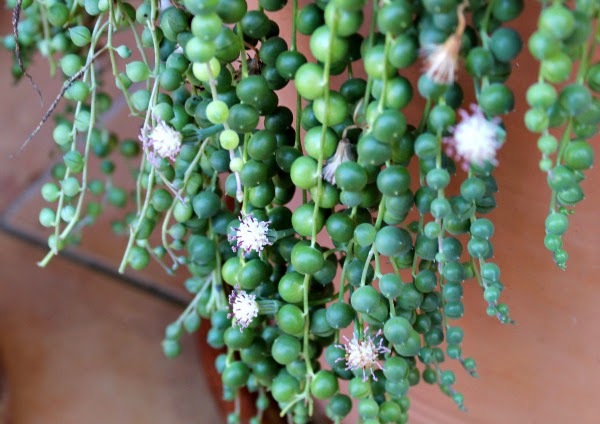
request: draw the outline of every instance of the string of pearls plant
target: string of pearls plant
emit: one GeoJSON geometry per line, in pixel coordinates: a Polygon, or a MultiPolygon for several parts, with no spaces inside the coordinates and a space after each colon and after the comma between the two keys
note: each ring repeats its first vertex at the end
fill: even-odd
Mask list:
{"type": "MultiPolygon", "coordinates": [[[[309,423],[315,400],[326,401],[326,414],[337,424],[355,407],[363,424],[408,422],[410,388],[421,381],[438,386],[462,409],[464,397],[454,389],[455,373],[443,365],[447,358],[459,362],[470,375],[477,376],[475,361],[462,353],[463,331],[456,321],[464,316],[463,293],[466,280],[477,280],[489,315],[510,324],[509,307],[499,299],[503,289],[498,266],[492,261],[494,225],[485,215],[496,207],[494,170],[498,166],[497,151],[512,138],[501,122],[514,108],[514,95],[506,84],[524,42],[540,64],[539,77],[525,93],[530,109],[523,115],[527,128],[539,136],[540,170],[547,174],[551,194],[544,243],[561,269],[568,259],[561,242],[574,206],[584,198],[580,183],[595,159],[589,139],[597,134],[600,117],[600,62],[594,62],[594,50],[600,39],[598,0],[537,1],[538,27],[528,41],[510,24],[524,9],[524,0],[307,0],[260,0],[252,5],[243,0],[140,0],[9,0],[15,29],[2,43],[15,54],[14,77],[30,76],[27,71],[36,52],[47,58],[51,73],[66,79],[63,88],[28,140],[53,116],[55,148],[62,154],[41,194],[49,204],[40,211],[39,222],[50,229],[48,254],[40,262],[41,267],[80,237],[82,228],[93,223],[108,206],[129,207],[129,213],[113,229],[128,238],[119,271],[143,269],[154,259],[169,273],[189,276],[184,285],[195,297],[179,318],[167,327],[162,349],[168,357],[178,356],[182,334],[197,331],[202,318],[210,319],[208,345],[225,351],[215,363],[224,384],[224,399],[234,401],[243,387],[257,393],[257,414],[250,422],[259,424],[270,398],[293,423],[309,423]],[[102,118],[118,96],[141,130],[123,140],[104,127],[102,118]],[[115,152],[140,163],[133,175],[135,190],[130,192],[113,177],[115,152]],[[291,37],[283,38],[275,16],[291,15],[291,37]],[[474,87],[475,103],[465,104],[457,75],[460,71],[462,84],[474,87]],[[284,106],[279,90],[290,85],[296,99],[284,106]],[[90,163],[99,163],[102,177],[93,179],[90,163]],[[309,37],[307,51],[299,50],[300,37],[309,37]],[[404,112],[415,111],[420,119],[410,122],[404,112]],[[339,380],[348,380],[348,390],[340,390],[339,380]],[[61,100],[67,108],[55,110],[61,100]]],[[[240,423],[239,401],[227,422],[240,423]]]]}

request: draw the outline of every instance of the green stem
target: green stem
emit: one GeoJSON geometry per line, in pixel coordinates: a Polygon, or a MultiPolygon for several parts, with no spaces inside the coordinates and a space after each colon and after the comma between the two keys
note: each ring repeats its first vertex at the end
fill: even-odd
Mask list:
{"type": "Polygon", "coordinates": [[[134,227],[131,228],[130,235],[121,263],[118,269],[119,273],[123,273],[127,264],[129,258],[129,254],[132,248],[140,228],[149,206],[152,192],[152,188],[154,183],[155,168],[156,167],[152,166],[149,173],[148,178],[148,184],[145,199],[140,212],[138,215],[138,219],[134,227]]]}
{"type": "MultiPolygon", "coordinates": [[[[590,64],[593,59],[595,47],[596,43],[594,37],[590,37],[588,41],[588,45],[586,49],[582,49],[580,61],[580,66],[579,64],[576,80],[579,84],[583,84],[587,72],[590,64]]],[[[596,23],[596,32],[600,31],[600,24],[596,23]]]]}
{"type": "Polygon", "coordinates": [[[296,233],[296,231],[292,228],[289,229],[276,231],[276,235],[277,239],[278,240],[289,237],[294,236],[296,233]]]}
{"type": "Polygon", "coordinates": [[[489,41],[488,28],[494,4],[495,4],[496,0],[490,0],[486,8],[484,16],[481,22],[480,32],[481,34],[483,47],[487,48],[489,41]]]}
{"type": "Polygon", "coordinates": [[[200,141],[209,137],[217,134],[225,129],[225,124],[218,124],[205,128],[201,128],[195,131],[192,136],[184,138],[184,142],[193,142],[200,141]]]}
{"type": "Polygon", "coordinates": [[[85,143],[83,160],[84,162],[84,166],[82,172],[82,177],[80,194],[78,200],[74,217],[65,228],[60,235],[60,239],[64,239],[68,236],[80,217],[84,199],[87,189],[87,182],[89,155],[92,135],[96,118],[96,85],[94,65],[90,66],[91,71],[90,76],[91,88],[90,117],[90,125],[87,132],[85,143]]]}
{"type": "MultiPolygon", "coordinates": [[[[373,9],[369,26],[369,31],[367,45],[367,49],[364,51],[369,51],[373,47],[375,39],[376,19],[377,15],[378,7],[377,1],[373,1],[372,5],[373,9]]],[[[373,78],[369,76],[367,79],[367,81],[364,98],[362,100],[362,104],[361,108],[366,115],[366,109],[368,105],[370,97],[373,82],[373,78]]]]}
{"type": "Polygon", "coordinates": [[[48,50],[48,61],[50,68],[50,75],[54,77],[56,70],[56,63],[54,59],[54,56],[51,50],[50,43],[50,31],[47,18],[47,11],[45,2],[41,2],[39,9],[40,13],[40,18],[42,22],[42,25],[44,40],[46,42],[46,46],[48,50]]]}
{"type": "MultiPolygon", "coordinates": [[[[109,2],[109,23],[107,35],[107,44],[109,47],[109,54],[113,76],[118,84],[131,113],[136,116],[139,116],[133,105],[128,91],[125,87],[122,79],[120,74],[119,74],[116,62],[116,58],[114,52],[114,47],[112,41],[113,34],[116,30],[113,2],[109,2]]],[[[135,30],[133,30],[133,31],[135,35],[135,30]]]]}
{"type": "MultiPolygon", "coordinates": [[[[387,94],[387,87],[389,78],[387,74],[388,74],[388,67],[389,65],[387,60],[384,60],[384,69],[382,83],[381,96],[378,103],[377,108],[379,114],[383,111],[387,94]]],[[[390,47],[393,41],[391,34],[386,34],[383,57],[388,58],[389,54],[390,47]]]]}
{"type": "Polygon", "coordinates": [[[241,77],[244,78],[248,76],[248,66],[246,56],[245,47],[244,49],[245,43],[243,36],[243,31],[241,25],[242,24],[237,24],[237,34],[242,46],[241,51],[240,57],[242,70],[241,77]]]}
{"type": "Polygon", "coordinates": [[[298,0],[293,0],[292,3],[292,20],[291,41],[290,51],[295,51],[297,47],[297,26],[298,4],[298,0]]]}
{"type": "MultiPolygon", "coordinates": [[[[63,207],[65,200],[65,192],[61,190],[57,207],[56,216],[54,226],[54,245],[41,261],[36,264],[44,268],[54,256],[58,254],[62,242],[76,225],[79,218],[87,184],[87,168],[89,148],[91,141],[91,137],[93,126],[95,119],[95,100],[96,88],[95,79],[92,79],[91,85],[92,97],[90,115],[90,124],[88,128],[84,157],[84,164],[81,189],[79,193],[78,204],[76,208],[76,213],[65,229],[61,233],[60,228],[61,216],[63,207]]],[[[102,25],[103,14],[101,14],[97,20],[92,33],[92,38],[88,54],[86,67],[82,77],[84,81],[90,77],[94,72],[92,67],[94,59],[104,48],[100,49],[96,54],[95,49],[98,42],[107,25],[102,25]]],[[[77,150],[77,129],[73,123],[71,135],[71,150],[77,150]]],[[[77,102],[74,114],[74,123],[82,107],[82,102],[77,102]]],[[[65,174],[65,179],[69,177],[71,173],[68,167],[65,174]]]]}
{"type": "MultiPolygon", "coordinates": [[[[323,78],[325,80],[324,95],[324,107],[323,116],[327,119],[330,106],[329,104],[330,98],[330,73],[332,58],[331,48],[328,52],[324,65],[323,78]]],[[[328,126],[324,121],[322,127],[319,154],[317,168],[317,194],[321,193],[323,182],[322,176],[324,161],[324,149],[322,145],[324,140],[326,139],[328,126]]],[[[314,197],[313,222],[311,237],[311,247],[314,247],[316,243],[317,229],[315,223],[317,222],[319,210],[320,196],[318,195],[314,197]]],[[[330,28],[329,45],[333,45],[336,29],[336,21],[335,19],[330,28]]],[[[338,13],[336,9],[334,13],[338,13]]]]}
{"type": "Polygon", "coordinates": [[[196,155],[186,170],[184,174],[182,185],[178,191],[171,205],[167,211],[163,220],[161,231],[161,241],[163,246],[174,262],[173,269],[176,269],[179,263],[177,258],[167,242],[168,223],[175,207],[176,203],[180,199],[182,199],[187,185],[203,154],[206,147],[210,140],[206,138],[201,145],[196,155]]]}
{"type": "Polygon", "coordinates": [[[361,287],[365,285],[366,283],[366,278],[368,270],[371,260],[375,253],[375,245],[373,244],[368,254],[364,264],[361,276],[360,285],[361,287]]]}
{"type": "Polygon", "coordinates": [[[344,262],[340,276],[340,287],[338,297],[338,302],[343,302],[343,297],[345,292],[344,287],[345,281],[345,277],[347,272],[347,268],[353,257],[353,253],[354,240],[352,240],[348,243],[345,257],[344,262]]]}
{"type": "Polygon", "coordinates": [[[198,303],[202,297],[204,293],[211,285],[213,278],[213,273],[205,280],[204,284],[196,294],[193,299],[188,305],[181,315],[180,315],[176,321],[176,324],[181,325],[185,319],[187,315],[196,309],[198,303]]]}
{"type": "MultiPolygon", "coordinates": [[[[216,88],[217,84],[216,78],[213,74],[209,64],[205,64],[208,76],[209,76],[209,84],[213,101],[218,100],[218,93],[216,88]]],[[[241,179],[238,171],[234,172],[236,183],[236,199],[239,203],[243,198],[243,195],[241,183],[241,179]]],[[[230,125],[226,122],[221,125],[221,129],[230,130],[230,125]]],[[[232,160],[235,156],[234,150],[229,150],[230,159],[232,160]]],[[[242,57],[244,57],[244,53],[242,53],[242,57]]],[[[246,159],[244,157],[244,162],[246,159]]],[[[246,145],[247,143],[243,144],[246,145]]]]}
{"type": "MultiPolygon", "coordinates": [[[[559,145],[558,152],[556,160],[556,166],[560,165],[563,156],[566,148],[570,142],[570,138],[573,125],[573,119],[568,117],[567,123],[560,140],[559,145]]],[[[555,212],[556,208],[557,200],[557,192],[553,190],[551,191],[550,212],[551,213],[555,212]]],[[[552,178],[551,174],[549,178],[552,178]]]]}
{"type": "MultiPolygon", "coordinates": [[[[302,99],[300,94],[296,92],[296,98],[295,129],[295,138],[294,147],[301,151],[302,147],[301,142],[301,132],[302,126],[301,128],[302,118],[302,99]]],[[[306,203],[306,200],[303,202],[306,203]]],[[[306,193],[306,191],[303,192],[306,193]]]]}
{"type": "Polygon", "coordinates": [[[137,33],[135,23],[130,17],[127,13],[122,13],[122,15],[126,20],[128,25],[131,29],[137,47],[143,62],[149,66],[148,58],[147,57],[141,39],[137,33]]]}
{"type": "MultiPolygon", "coordinates": [[[[307,372],[304,395],[308,402],[309,415],[312,415],[313,405],[312,398],[309,394],[310,383],[314,375],[311,361],[309,345],[310,328],[309,307],[309,296],[311,275],[307,274],[304,278],[303,285],[303,302],[304,324],[303,351],[307,372]]],[[[329,108],[330,90],[330,79],[331,57],[332,53],[330,49],[324,64],[324,70],[323,77],[325,81],[324,94],[324,106],[325,104],[324,116],[327,117],[329,108]]],[[[317,230],[316,226],[319,210],[320,195],[314,197],[313,222],[311,236],[311,248],[316,245],[317,230]]],[[[319,154],[317,170],[317,193],[320,193],[323,185],[322,177],[322,173],[324,161],[324,150],[322,147],[319,154]]],[[[336,29],[335,20],[330,30],[329,46],[333,44],[336,29]]],[[[326,137],[328,127],[324,121],[322,128],[321,139],[321,145],[326,137]]]]}

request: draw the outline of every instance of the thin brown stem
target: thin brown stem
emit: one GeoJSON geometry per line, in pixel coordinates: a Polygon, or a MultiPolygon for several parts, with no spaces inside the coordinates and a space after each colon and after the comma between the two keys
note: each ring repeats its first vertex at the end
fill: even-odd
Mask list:
{"type": "Polygon", "coordinates": [[[34,130],[33,130],[22,144],[17,153],[18,156],[25,148],[28,144],[38,133],[50,117],[56,108],[66,92],[77,79],[81,78],[94,61],[103,53],[107,50],[109,46],[104,46],[76,73],[67,80],[50,106],[34,130]]]}
{"type": "Polygon", "coordinates": [[[43,107],[43,98],[41,90],[39,86],[35,82],[33,78],[27,71],[24,66],[19,44],[18,37],[19,31],[18,26],[20,19],[22,8],[22,0],[17,0],[12,16],[12,25],[14,41],[15,44],[14,49],[15,56],[19,67],[21,72],[28,78],[33,88],[37,94],[40,100],[40,103],[43,107]]]}

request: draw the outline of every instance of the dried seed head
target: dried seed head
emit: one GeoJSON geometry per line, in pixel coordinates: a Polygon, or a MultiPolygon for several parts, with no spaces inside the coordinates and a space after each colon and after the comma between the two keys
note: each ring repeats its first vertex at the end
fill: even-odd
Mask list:
{"type": "Polygon", "coordinates": [[[434,83],[447,85],[452,84],[455,80],[459,62],[459,56],[462,40],[462,36],[466,26],[466,22],[464,14],[464,10],[469,2],[465,0],[457,9],[458,21],[457,29],[443,44],[424,46],[422,50],[422,56],[424,57],[425,73],[434,83]]]}
{"type": "Polygon", "coordinates": [[[352,149],[349,139],[343,138],[338,144],[335,154],[329,159],[323,168],[322,174],[324,179],[331,184],[335,185],[335,173],[338,167],[343,163],[348,161],[355,160],[352,153],[352,149]]]}

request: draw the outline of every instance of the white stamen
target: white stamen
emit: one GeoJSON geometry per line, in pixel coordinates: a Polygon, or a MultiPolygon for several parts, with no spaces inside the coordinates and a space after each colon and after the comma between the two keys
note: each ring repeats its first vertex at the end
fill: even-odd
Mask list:
{"type": "Polygon", "coordinates": [[[448,146],[447,153],[456,157],[456,159],[461,160],[463,169],[467,171],[471,164],[478,166],[482,166],[489,162],[495,166],[498,164],[496,157],[497,150],[501,147],[504,130],[499,126],[500,121],[497,117],[489,121],[477,105],[472,105],[470,109],[474,112],[471,114],[464,110],[460,110],[459,113],[462,119],[452,130],[453,136],[443,140],[448,146]]]}
{"type": "Polygon", "coordinates": [[[183,138],[182,134],[171,127],[163,121],[159,119],[154,127],[144,127],[141,129],[139,139],[142,143],[149,161],[155,165],[159,162],[161,158],[175,159],[181,148],[183,138]]]}
{"type": "Polygon", "coordinates": [[[265,246],[273,244],[267,237],[269,226],[269,221],[259,221],[251,214],[246,215],[242,214],[239,219],[240,223],[239,228],[232,227],[236,234],[228,236],[228,240],[236,243],[231,249],[235,252],[239,247],[244,253],[248,253],[252,251],[261,252],[265,246]]]}
{"type": "Polygon", "coordinates": [[[239,325],[241,331],[249,325],[252,321],[252,320],[258,316],[259,309],[258,304],[255,299],[257,299],[255,295],[246,293],[245,291],[241,290],[236,286],[229,296],[229,302],[232,312],[228,314],[228,318],[234,318],[233,326],[239,325]]]}
{"type": "Polygon", "coordinates": [[[337,360],[345,360],[347,365],[346,370],[353,370],[362,369],[363,373],[363,381],[368,381],[367,369],[375,381],[377,381],[373,369],[375,367],[382,369],[378,359],[379,354],[391,352],[389,348],[383,346],[383,338],[381,338],[377,344],[373,340],[381,335],[382,331],[378,331],[372,339],[368,333],[368,326],[362,340],[358,340],[355,334],[352,340],[348,340],[344,335],[347,344],[336,346],[344,349],[346,353],[345,357],[337,360]]]}

